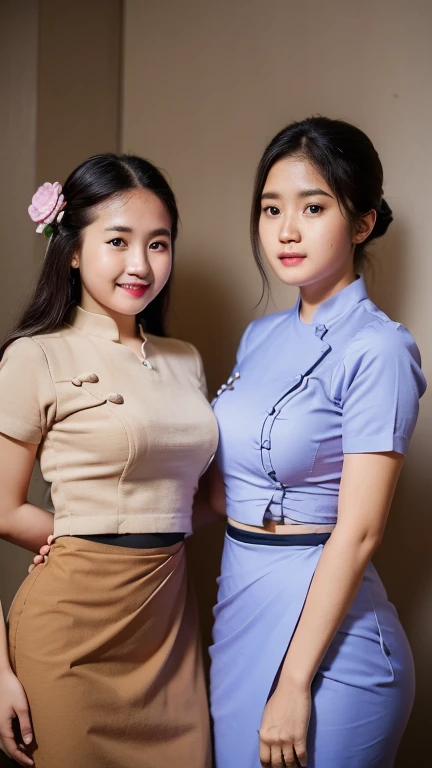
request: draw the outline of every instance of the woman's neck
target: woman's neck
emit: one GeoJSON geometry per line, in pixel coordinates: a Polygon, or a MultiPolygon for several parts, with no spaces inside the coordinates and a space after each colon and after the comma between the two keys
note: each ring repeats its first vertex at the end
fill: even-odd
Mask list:
{"type": "Polygon", "coordinates": [[[300,316],[302,321],[307,324],[311,324],[317,308],[325,301],[341,291],[356,280],[356,276],[353,272],[342,276],[336,282],[333,275],[327,280],[300,287],[300,297],[301,301],[300,316]]]}
{"type": "Polygon", "coordinates": [[[100,305],[93,301],[91,302],[83,300],[81,303],[81,308],[86,311],[95,314],[105,315],[113,320],[116,324],[118,329],[120,342],[125,343],[139,337],[139,330],[135,315],[126,315],[112,311],[107,308],[100,305]]]}

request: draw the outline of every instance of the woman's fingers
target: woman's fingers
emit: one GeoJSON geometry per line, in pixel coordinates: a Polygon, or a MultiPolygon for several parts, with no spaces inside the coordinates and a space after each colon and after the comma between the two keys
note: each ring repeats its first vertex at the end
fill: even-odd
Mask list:
{"type": "Polygon", "coordinates": [[[25,753],[26,747],[33,741],[33,731],[30,718],[29,707],[25,692],[21,684],[13,673],[11,669],[3,669],[0,684],[1,693],[0,704],[0,743],[7,754],[21,765],[26,766],[34,766],[34,761],[25,753]]]}
{"type": "Polygon", "coordinates": [[[52,542],[54,538],[53,535],[49,535],[47,542],[49,542],[40,548],[39,553],[33,558],[33,562],[28,568],[29,575],[34,568],[34,567],[44,563],[46,559],[50,552],[52,542]]]}
{"type": "Polygon", "coordinates": [[[35,567],[40,564],[44,563],[45,558],[44,557],[40,555],[36,555],[33,559],[33,563],[28,567],[28,573],[30,574],[35,567]]]}
{"type": "Polygon", "coordinates": [[[296,768],[292,746],[288,746],[286,745],[282,747],[279,745],[275,745],[277,746],[272,746],[271,750],[272,762],[271,761],[272,768],[296,768]]]}
{"type": "Polygon", "coordinates": [[[307,756],[306,745],[299,741],[295,749],[292,744],[286,744],[281,747],[280,745],[268,744],[260,740],[260,761],[263,768],[306,768],[307,764],[307,756]]]}
{"type": "Polygon", "coordinates": [[[24,753],[24,746],[16,743],[15,737],[13,732],[12,723],[0,732],[0,742],[3,749],[8,756],[23,766],[34,766],[34,760],[24,753]]]}
{"type": "Polygon", "coordinates": [[[294,765],[298,768],[305,768],[307,765],[307,750],[306,743],[300,740],[295,743],[294,748],[294,753],[295,761],[294,765]]]}
{"type": "Polygon", "coordinates": [[[272,768],[283,768],[284,765],[291,765],[287,762],[283,763],[282,750],[280,745],[271,745],[271,764],[272,768]]]}
{"type": "Polygon", "coordinates": [[[21,734],[24,744],[28,746],[33,740],[33,733],[28,706],[16,707],[16,713],[19,723],[20,730],[21,734]]]}
{"type": "Polygon", "coordinates": [[[279,745],[264,743],[261,739],[260,744],[260,761],[263,768],[296,768],[296,764],[294,760],[294,755],[292,747],[288,747],[286,746],[283,748],[279,745]]]}
{"type": "Polygon", "coordinates": [[[271,748],[265,743],[260,738],[259,751],[259,757],[261,764],[264,768],[271,768],[271,748]]]}

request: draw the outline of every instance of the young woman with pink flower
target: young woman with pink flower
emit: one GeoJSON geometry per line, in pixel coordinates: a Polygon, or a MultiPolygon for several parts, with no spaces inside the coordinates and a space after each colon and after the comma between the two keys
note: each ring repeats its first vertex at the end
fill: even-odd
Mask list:
{"type": "Polygon", "coordinates": [[[145,768],[173,765],[209,768],[211,761],[208,712],[194,602],[187,582],[183,539],[191,530],[192,503],[199,479],[216,450],[217,425],[207,400],[200,356],[190,344],[165,337],[164,325],[178,220],[175,198],[163,175],[150,163],[133,156],[100,155],[87,160],[68,177],[63,189],[58,182],[41,186],[28,209],[32,219],[50,239],[36,289],[15,330],[3,344],[0,368],[0,536],[36,552],[53,532],[49,561],[34,568],[17,593],[8,620],[8,637],[0,624],[0,744],[19,765],[41,768],[145,768]],[[55,515],[27,502],[28,485],[36,457],[46,480],[51,483],[55,515]]]}

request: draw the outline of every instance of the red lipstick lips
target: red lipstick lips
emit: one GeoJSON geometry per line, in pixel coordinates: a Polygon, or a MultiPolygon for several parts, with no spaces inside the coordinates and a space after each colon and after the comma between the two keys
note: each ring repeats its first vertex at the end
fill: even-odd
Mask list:
{"type": "Polygon", "coordinates": [[[142,298],[150,287],[151,286],[147,284],[135,283],[123,283],[122,284],[118,283],[117,286],[119,287],[130,295],[138,298],[142,298]]]}

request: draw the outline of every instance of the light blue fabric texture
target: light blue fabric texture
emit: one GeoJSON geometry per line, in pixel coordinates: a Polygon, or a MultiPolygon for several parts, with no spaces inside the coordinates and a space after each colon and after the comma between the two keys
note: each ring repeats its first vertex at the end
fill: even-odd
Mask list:
{"type": "Polygon", "coordinates": [[[406,327],[392,321],[368,299],[362,276],[318,307],[312,326],[305,324],[299,318],[299,301],[293,309],[264,317],[251,323],[242,337],[233,374],[241,375],[215,399],[213,406],[221,430],[217,459],[226,484],[227,515],[236,521],[260,526],[266,513],[277,519],[286,517],[298,522],[335,523],[337,516],[338,493],[344,453],[357,453],[395,451],[405,454],[418,416],[418,402],[425,389],[418,348],[406,327]]]}
{"type": "MultiPolygon", "coordinates": [[[[264,517],[301,523],[336,523],[338,496],[344,454],[395,451],[405,454],[418,416],[418,402],[425,389],[419,352],[408,330],[392,321],[369,300],[362,277],[319,306],[311,326],[300,321],[299,307],[253,321],[242,338],[233,374],[213,404],[221,433],[217,459],[227,489],[227,515],[238,522],[261,526],[264,517]]],[[[211,649],[211,705],[214,722],[217,768],[260,768],[257,735],[266,701],[292,637],[323,547],[263,546],[236,541],[226,535],[215,618],[214,643],[211,649]]],[[[391,768],[413,703],[414,671],[409,645],[393,605],[388,600],[378,574],[370,564],[351,609],[339,629],[314,679],[312,718],[308,734],[309,768],[391,768]]]]}

